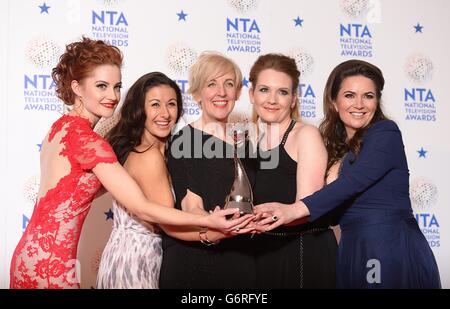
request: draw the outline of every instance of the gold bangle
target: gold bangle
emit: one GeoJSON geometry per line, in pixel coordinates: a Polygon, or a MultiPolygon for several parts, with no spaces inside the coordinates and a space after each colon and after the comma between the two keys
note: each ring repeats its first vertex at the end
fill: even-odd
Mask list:
{"type": "Polygon", "coordinates": [[[207,236],[208,229],[206,228],[199,231],[199,236],[200,242],[208,246],[215,245],[217,245],[220,241],[221,240],[211,241],[209,240],[207,236]]]}

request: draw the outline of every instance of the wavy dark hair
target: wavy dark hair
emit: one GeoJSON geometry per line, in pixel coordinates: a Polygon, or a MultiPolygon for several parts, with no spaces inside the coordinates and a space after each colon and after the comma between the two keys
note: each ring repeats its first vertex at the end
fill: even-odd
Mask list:
{"type": "Polygon", "coordinates": [[[375,123],[382,120],[387,119],[382,110],[381,105],[381,97],[385,81],[381,70],[373,64],[360,60],[348,60],[335,67],[328,78],[324,92],[323,100],[324,118],[320,124],[319,128],[324,140],[328,155],[327,171],[349,151],[353,152],[355,155],[359,154],[362,144],[362,139],[367,130],[375,123]],[[352,76],[363,76],[372,80],[375,85],[377,101],[377,107],[373,117],[367,126],[356,131],[353,137],[347,141],[347,134],[343,123],[333,104],[336,99],[344,79],[352,76]]]}
{"type": "Polygon", "coordinates": [[[171,87],[176,92],[177,106],[177,116],[176,121],[177,123],[183,112],[182,103],[182,95],[177,83],[161,72],[152,72],[144,75],[137,80],[130,88],[127,93],[120,111],[120,117],[118,123],[107,133],[106,138],[113,148],[118,158],[119,162],[123,165],[131,151],[140,153],[134,148],[141,143],[142,134],[144,134],[146,117],[145,108],[145,101],[146,93],[152,88],[163,85],[171,87]]]}

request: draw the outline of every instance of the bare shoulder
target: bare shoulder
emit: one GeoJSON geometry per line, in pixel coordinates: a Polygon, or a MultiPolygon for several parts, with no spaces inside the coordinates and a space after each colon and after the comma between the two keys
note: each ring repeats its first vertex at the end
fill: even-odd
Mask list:
{"type": "Polygon", "coordinates": [[[314,140],[319,139],[321,140],[321,136],[319,131],[318,128],[312,125],[299,122],[297,122],[293,129],[291,133],[295,138],[295,140],[301,143],[306,142],[312,139],[314,140]]]}
{"type": "Polygon", "coordinates": [[[125,168],[133,175],[151,174],[156,176],[162,173],[166,173],[166,164],[165,159],[163,155],[155,146],[141,153],[130,152],[125,164],[125,168]]]}

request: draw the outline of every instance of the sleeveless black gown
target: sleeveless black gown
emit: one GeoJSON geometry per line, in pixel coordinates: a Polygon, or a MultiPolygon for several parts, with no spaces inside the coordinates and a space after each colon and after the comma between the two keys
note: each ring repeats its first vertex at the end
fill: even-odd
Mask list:
{"type": "MultiPolygon", "coordinates": [[[[333,216],[330,214],[310,223],[288,227],[284,226],[277,228],[270,233],[260,234],[254,237],[256,249],[256,275],[258,288],[335,288],[336,283],[335,270],[337,243],[333,232],[329,227],[332,222],[333,216]]],[[[269,155],[279,155],[279,163],[275,169],[257,169],[254,191],[255,204],[270,202],[278,202],[288,204],[295,202],[297,189],[296,178],[297,162],[292,159],[284,148],[288,136],[295,124],[293,120],[285,133],[280,145],[266,152],[259,150],[259,164],[266,162],[269,155]]]]}

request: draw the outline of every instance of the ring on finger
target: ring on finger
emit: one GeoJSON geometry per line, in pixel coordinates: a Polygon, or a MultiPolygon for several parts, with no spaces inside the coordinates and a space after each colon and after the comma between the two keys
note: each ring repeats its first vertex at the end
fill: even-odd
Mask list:
{"type": "Polygon", "coordinates": [[[279,217],[278,219],[278,216],[274,215],[272,217],[272,221],[274,222],[278,221],[279,217]]]}

